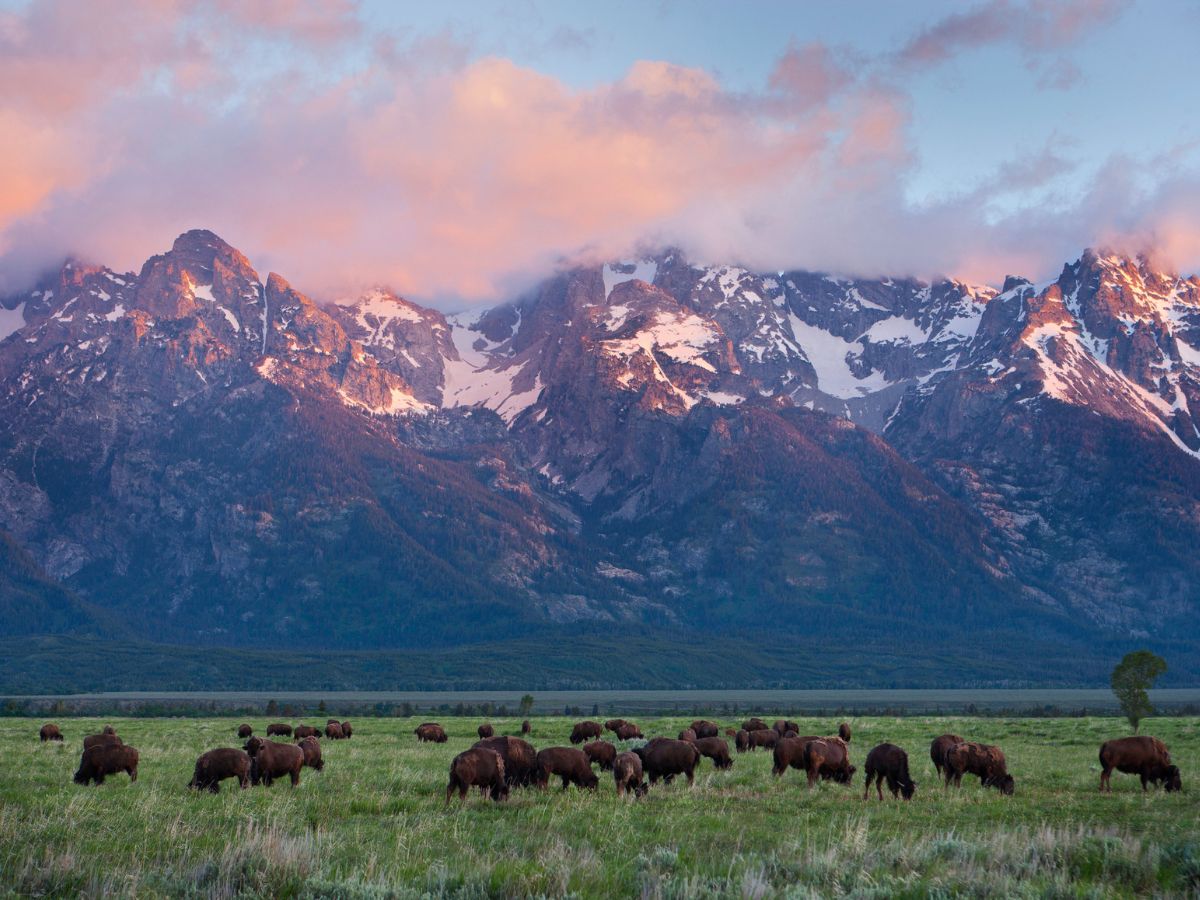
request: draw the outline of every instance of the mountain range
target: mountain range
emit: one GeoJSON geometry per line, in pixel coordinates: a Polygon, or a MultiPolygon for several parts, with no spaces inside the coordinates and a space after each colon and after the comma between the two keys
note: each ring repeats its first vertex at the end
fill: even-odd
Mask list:
{"type": "Polygon", "coordinates": [[[251,659],[294,659],[293,679],[322,659],[322,686],[411,687],[433,684],[649,686],[938,686],[1096,683],[1130,646],[1157,647],[1181,679],[1200,673],[1200,279],[1164,271],[1147,259],[1089,250],[1044,285],[1010,275],[999,290],[952,280],[858,279],[801,271],[763,273],[697,262],[671,247],[633,260],[560,270],[514,301],[452,317],[381,289],[320,305],[210,232],[195,230],[133,274],[71,260],[24,293],[0,300],[0,599],[1,684],[28,690],[159,686],[171,653],[212,661],[181,668],[175,687],[258,687],[251,659]]]}

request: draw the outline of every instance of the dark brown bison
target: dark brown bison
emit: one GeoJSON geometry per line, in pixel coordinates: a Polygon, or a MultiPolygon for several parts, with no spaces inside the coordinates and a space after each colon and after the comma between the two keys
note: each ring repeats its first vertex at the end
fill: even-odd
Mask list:
{"type": "Polygon", "coordinates": [[[615,733],[622,725],[629,724],[627,721],[621,718],[608,719],[604,724],[604,728],[615,733]]]}
{"type": "Polygon", "coordinates": [[[341,723],[341,727],[344,739],[349,739],[352,737],[353,729],[351,724],[348,720],[341,723]]]}
{"type": "Polygon", "coordinates": [[[294,728],[293,735],[294,739],[298,741],[304,738],[314,736],[320,736],[321,732],[319,728],[302,724],[294,728]]]}
{"type": "Polygon", "coordinates": [[[292,788],[300,783],[300,771],[304,764],[304,751],[295,745],[269,741],[252,736],[243,748],[251,756],[251,783],[255,785],[261,784],[270,787],[275,779],[286,775],[290,777],[292,788]]]}
{"type": "Polygon", "coordinates": [[[850,784],[856,768],[849,763],[848,748],[844,740],[840,738],[823,738],[806,742],[804,746],[804,763],[809,787],[813,786],[819,779],[829,779],[841,784],[850,784]]]}
{"type": "Polygon", "coordinates": [[[772,774],[778,777],[783,775],[789,767],[800,770],[804,770],[804,745],[812,738],[783,738],[778,741],[773,751],[773,763],[772,774]]]}
{"type": "Polygon", "coordinates": [[[799,733],[799,726],[797,723],[782,719],[775,721],[772,729],[781,737],[785,736],[788,731],[799,733]]]}
{"type": "Polygon", "coordinates": [[[62,742],[64,739],[58,726],[52,723],[46,723],[41,728],[39,732],[40,742],[55,741],[62,742]]]}
{"type": "Polygon", "coordinates": [[[538,773],[537,782],[539,787],[545,788],[551,777],[561,778],[564,792],[571,783],[579,787],[595,790],[598,785],[598,779],[592,770],[588,756],[581,750],[571,747],[551,747],[539,751],[536,756],[538,773]]]}
{"type": "MultiPolygon", "coordinates": [[[[844,722],[839,724],[838,731],[838,735],[842,740],[848,744],[851,742],[852,733],[851,726],[847,723],[844,722]]],[[[796,730],[799,730],[797,726],[796,730]]]]}
{"type": "Polygon", "coordinates": [[[910,800],[915,792],[916,786],[909,774],[907,753],[901,748],[891,743],[883,743],[870,750],[864,765],[866,777],[863,799],[866,800],[873,778],[876,785],[879,799],[882,800],[882,785],[885,779],[894,798],[902,793],[905,800],[910,800]]]}
{"type": "Polygon", "coordinates": [[[293,731],[292,726],[285,723],[272,723],[267,726],[266,733],[268,737],[273,736],[291,736],[293,731]]]}
{"type": "Polygon", "coordinates": [[[1171,763],[1170,755],[1164,743],[1157,738],[1146,736],[1134,736],[1107,741],[1100,747],[1099,758],[1102,768],[1100,779],[1100,790],[1111,792],[1110,777],[1114,769],[1123,773],[1140,775],[1142,790],[1146,792],[1150,783],[1157,785],[1161,783],[1167,792],[1182,790],[1180,769],[1171,763]]]}
{"type": "Polygon", "coordinates": [[[303,754],[304,759],[303,765],[316,771],[322,771],[324,764],[319,739],[315,736],[309,736],[302,739],[298,745],[303,754]]]}
{"type": "Polygon", "coordinates": [[[575,724],[570,735],[570,743],[575,744],[582,743],[590,739],[597,739],[601,737],[602,731],[600,724],[593,721],[584,721],[575,724]]]}
{"type": "Polygon", "coordinates": [[[495,733],[493,726],[487,722],[478,726],[477,731],[478,737],[481,739],[493,737],[495,733]]]}
{"type": "Polygon", "coordinates": [[[620,740],[625,740],[642,739],[644,735],[638,726],[632,723],[625,723],[616,730],[616,737],[620,740]]]}
{"type": "Polygon", "coordinates": [[[616,756],[616,749],[614,745],[606,741],[592,741],[584,745],[583,751],[592,764],[598,764],[602,771],[611,770],[616,756]]]}
{"type": "Polygon", "coordinates": [[[742,723],[741,729],[748,732],[770,730],[764,721],[756,717],[753,717],[742,723]]]}
{"type": "Polygon", "coordinates": [[[188,784],[189,788],[197,790],[207,790],[213,793],[219,793],[219,782],[227,778],[237,778],[242,790],[250,786],[251,758],[245,751],[234,748],[219,748],[204,753],[196,761],[192,780],[188,784]]]}
{"type": "Polygon", "coordinates": [[[415,734],[419,742],[445,743],[448,739],[446,733],[440,724],[434,723],[424,723],[415,728],[415,734]]]}
{"type": "Polygon", "coordinates": [[[702,756],[712,760],[715,768],[721,770],[731,769],[733,763],[727,742],[719,737],[698,738],[692,742],[702,756]]]}
{"type": "Polygon", "coordinates": [[[79,767],[74,776],[75,783],[85,785],[92,781],[99,785],[103,783],[106,776],[123,772],[129,773],[131,782],[136,782],[139,754],[136,748],[118,743],[95,745],[83,751],[79,767]]]}
{"type": "Polygon", "coordinates": [[[327,739],[336,740],[344,739],[345,736],[340,723],[336,722],[333,722],[326,725],[325,730],[325,735],[327,739]]]}
{"type": "Polygon", "coordinates": [[[326,724],[333,724],[335,723],[340,724],[339,720],[336,718],[330,717],[332,718],[327,718],[327,720],[326,724]]]}
{"type": "Polygon", "coordinates": [[[700,752],[694,745],[681,741],[662,738],[653,741],[633,751],[641,758],[643,770],[653,785],[661,777],[668,785],[676,774],[682,774],[686,776],[689,786],[694,783],[694,773],[700,759],[700,752]]]}
{"type": "Polygon", "coordinates": [[[963,742],[963,738],[954,734],[943,734],[932,741],[930,748],[930,757],[939,776],[944,772],[946,755],[953,746],[963,742]]]}
{"type": "Polygon", "coordinates": [[[1015,788],[1015,780],[1007,773],[1005,756],[998,747],[968,741],[953,745],[946,753],[944,759],[946,785],[960,786],[963,774],[971,774],[979,776],[982,787],[996,787],[1002,794],[1013,795],[1015,788]]]}
{"type": "Polygon", "coordinates": [[[624,752],[616,756],[613,766],[613,773],[617,796],[622,796],[628,791],[632,791],[636,797],[644,796],[647,790],[647,786],[643,778],[643,770],[641,758],[636,752],[624,752]]]}
{"type": "Polygon", "coordinates": [[[240,738],[248,738],[253,736],[253,728],[248,724],[240,724],[237,730],[237,736],[240,738]]]}
{"type": "Polygon", "coordinates": [[[696,720],[691,723],[690,727],[696,734],[698,738],[715,737],[719,736],[720,732],[719,726],[715,723],[708,720],[696,720]]]}
{"type": "Polygon", "coordinates": [[[454,791],[458,789],[460,800],[464,801],[468,792],[471,787],[479,787],[484,794],[499,802],[507,798],[509,790],[504,759],[494,750],[485,747],[475,746],[455,756],[450,765],[449,776],[445,802],[447,806],[454,791]]]}
{"type": "Polygon", "coordinates": [[[119,746],[124,742],[114,733],[102,733],[86,736],[83,740],[83,749],[86,750],[96,746],[119,746]]]}
{"type": "Polygon", "coordinates": [[[750,749],[749,736],[750,733],[744,730],[739,730],[734,734],[735,748],[738,753],[742,753],[746,752],[750,749]]]}
{"type": "Polygon", "coordinates": [[[779,740],[779,734],[771,729],[748,731],[748,746],[751,751],[756,750],[761,747],[770,748],[774,748],[779,740]]]}
{"type": "Polygon", "coordinates": [[[531,733],[531,722],[527,719],[523,720],[521,728],[521,734],[526,735],[531,733]]]}
{"type": "Polygon", "coordinates": [[[692,728],[688,728],[681,731],[678,736],[679,741],[693,742],[697,740],[697,734],[692,728]]]}
{"type": "Polygon", "coordinates": [[[102,728],[101,734],[110,735],[116,735],[116,731],[114,727],[110,725],[107,725],[102,728]]]}
{"type": "Polygon", "coordinates": [[[473,747],[494,750],[504,760],[504,777],[509,787],[521,787],[535,784],[537,777],[537,753],[531,744],[519,738],[508,736],[497,736],[478,741],[473,747]]]}

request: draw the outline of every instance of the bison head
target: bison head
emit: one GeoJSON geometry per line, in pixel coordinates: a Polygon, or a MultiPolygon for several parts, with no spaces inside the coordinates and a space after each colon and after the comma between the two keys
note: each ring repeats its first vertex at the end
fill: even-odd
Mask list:
{"type": "Polygon", "coordinates": [[[983,786],[988,787],[995,787],[1002,794],[1006,796],[1012,796],[1015,791],[1015,779],[1010,775],[1007,774],[988,776],[983,782],[983,786]]]}
{"type": "Polygon", "coordinates": [[[900,786],[903,799],[907,800],[911,800],[915,793],[916,785],[914,782],[910,781],[900,786]]]}
{"type": "Polygon", "coordinates": [[[1164,771],[1164,790],[1168,792],[1177,791],[1182,791],[1181,773],[1177,765],[1169,765],[1164,771]]]}
{"type": "Polygon", "coordinates": [[[255,757],[265,744],[262,738],[255,737],[251,737],[243,747],[244,751],[252,757],[255,757]]]}

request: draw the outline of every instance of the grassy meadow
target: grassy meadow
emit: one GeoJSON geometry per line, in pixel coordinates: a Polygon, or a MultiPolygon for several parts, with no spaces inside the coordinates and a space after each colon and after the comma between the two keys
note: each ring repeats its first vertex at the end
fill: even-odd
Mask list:
{"type": "MultiPolygon", "coordinates": [[[[1097,751],[1101,741],[1128,733],[1125,723],[1115,718],[1027,719],[918,717],[853,719],[852,762],[860,768],[850,789],[827,782],[809,792],[799,771],[772,779],[770,752],[738,754],[731,772],[717,772],[704,760],[694,789],[682,781],[656,786],[645,800],[618,799],[606,772],[598,792],[516,790],[508,803],[494,804],[473,792],[464,805],[443,806],[449,760],[473,742],[479,719],[441,718],[451,740],[445,745],[417,744],[412,732],[421,719],[356,719],[353,740],[323,742],[325,772],[303,771],[301,785],[241,790],[226,780],[219,796],[186,790],[196,756],[209,748],[241,745],[234,735],[239,719],[61,719],[66,745],[38,743],[39,719],[0,719],[0,891],[7,895],[272,896],[335,897],[545,895],[684,897],[926,896],[959,893],[993,896],[1107,896],[1196,894],[1200,886],[1200,719],[1148,719],[1141,729],[1166,741],[1184,774],[1184,793],[1143,795],[1136,777],[1114,775],[1114,794],[1099,795],[1097,751]],[[1016,796],[1005,798],[968,777],[961,790],[947,792],[935,779],[927,748],[932,737],[948,731],[1003,747],[1016,780],[1016,796]],[[100,788],[72,784],[82,738],[108,722],[141,754],[139,781],[113,775],[100,788]],[[911,802],[862,800],[862,763],[869,748],[885,740],[906,748],[918,792],[911,802]]],[[[538,748],[568,743],[570,719],[536,718],[531,742],[538,748]]],[[[675,735],[690,718],[639,718],[644,733],[675,735]]],[[[799,719],[806,732],[833,733],[836,719],[799,719]]],[[[517,719],[492,719],[498,733],[517,733],[517,719]]],[[[261,735],[268,720],[247,719],[261,735]]]]}

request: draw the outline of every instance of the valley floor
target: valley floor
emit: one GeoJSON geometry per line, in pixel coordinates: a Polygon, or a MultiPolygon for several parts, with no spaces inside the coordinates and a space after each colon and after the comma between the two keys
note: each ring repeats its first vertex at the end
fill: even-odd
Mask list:
{"type": "MultiPolygon", "coordinates": [[[[1194,894],[1200,887],[1200,719],[1167,718],[1144,721],[1141,733],[1162,737],[1183,771],[1184,793],[1143,795],[1135,777],[1115,775],[1113,795],[1099,795],[1097,749],[1103,740],[1129,733],[1120,719],[875,718],[853,718],[852,762],[859,767],[850,790],[830,783],[809,792],[799,771],[774,780],[769,751],[737,755],[731,772],[716,772],[705,759],[694,788],[657,785],[643,801],[619,800],[606,774],[597,792],[516,790],[508,803],[493,804],[473,792],[464,805],[443,806],[449,760],[473,742],[479,719],[441,719],[451,739],[445,745],[417,744],[412,730],[420,720],[355,718],[351,741],[323,741],[325,772],[304,771],[301,785],[237,790],[227,782],[218,796],[187,791],[196,755],[213,747],[236,746],[237,719],[61,719],[65,745],[38,743],[39,719],[0,719],[0,893],[20,895],[234,895],[329,897],[437,895],[486,896],[886,896],[958,893],[994,896],[1194,894]],[[1005,798],[970,779],[949,792],[936,781],[927,751],[931,738],[948,731],[1003,747],[1016,780],[1016,796],[1005,798]],[[142,755],[137,783],[116,775],[99,788],[72,784],[82,738],[109,722],[142,755]],[[918,790],[911,803],[861,799],[865,752],[885,740],[906,748],[918,790]]],[[[531,742],[538,748],[568,743],[569,719],[534,718],[531,742]]],[[[674,736],[691,718],[639,718],[644,733],[674,736]]],[[[832,733],[838,723],[831,719],[799,719],[807,733],[832,733]]],[[[492,719],[498,733],[518,733],[516,719],[492,719]]],[[[249,719],[260,735],[268,721],[249,719]]]]}

